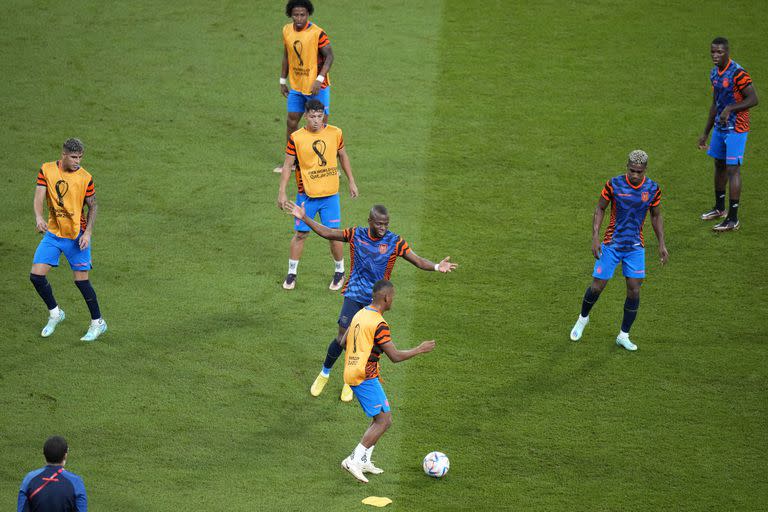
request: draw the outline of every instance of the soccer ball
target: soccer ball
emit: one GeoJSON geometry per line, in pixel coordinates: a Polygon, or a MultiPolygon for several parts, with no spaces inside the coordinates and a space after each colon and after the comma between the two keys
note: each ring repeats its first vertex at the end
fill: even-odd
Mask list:
{"type": "Polygon", "coordinates": [[[450,466],[450,462],[448,458],[443,452],[433,451],[426,455],[423,460],[423,471],[429,476],[436,478],[443,477],[448,471],[450,466]]]}

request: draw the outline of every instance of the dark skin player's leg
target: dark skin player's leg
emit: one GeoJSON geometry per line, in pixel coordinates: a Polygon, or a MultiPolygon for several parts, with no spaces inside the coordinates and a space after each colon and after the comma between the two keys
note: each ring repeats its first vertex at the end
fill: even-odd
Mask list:
{"type": "Polygon", "coordinates": [[[391,412],[382,412],[373,417],[371,424],[364,434],[361,443],[365,448],[369,448],[377,443],[381,437],[392,424],[391,412]]]}
{"type": "Polygon", "coordinates": [[[627,290],[627,298],[630,299],[635,300],[639,299],[640,291],[641,286],[643,282],[643,279],[635,278],[626,278],[627,290]]]}

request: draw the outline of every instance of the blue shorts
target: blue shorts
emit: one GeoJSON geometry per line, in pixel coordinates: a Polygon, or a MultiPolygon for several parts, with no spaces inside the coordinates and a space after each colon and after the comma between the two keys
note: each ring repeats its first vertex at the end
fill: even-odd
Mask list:
{"type": "Polygon", "coordinates": [[[367,379],[357,386],[351,386],[352,391],[357,398],[362,408],[367,416],[373,417],[383,412],[388,412],[391,410],[388,400],[381,384],[377,377],[372,379],[367,379]]]}
{"type": "Polygon", "coordinates": [[[726,165],[742,165],[748,133],[744,132],[740,133],[733,130],[725,130],[715,127],[710,140],[710,146],[707,154],[716,159],[725,160],[726,165]]]}
{"type": "Polygon", "coordinates": [[[330,87],[325,88],[320,90],[317,95],[306,95],[296,90],[290,89],[287,99],[287,112],[292,113],[305,113],[305,105],[308,100],[315,99],[319,100],[325,107],[324,112],[325,115],[329,115],[330,101],[330,87]]]}
{"type": "MultiPolygon", "coordinates": [[[[341,223],[340,218],[340,200],[338,194],[317,198],[311,198],[302,193],[297,193],[296,200],[296,205],[304,205],[306,216],[313,219],[319,214],[321,224],[329,228],[339,228],[341,223]]],[[[307,232],[312,230],[306,223],[298,219],[294,219],[294,228],[296,231],[307,232]]]]}
{"type": "Polygon", "coordinates": [[[338,321],[339,326],[343,328],[348,328],[354,315],[359,311],[369,305],[369,303],[361,303],[345,297],[343,302],[338,321]]]}
{"type": "Polygon", "coordinates": [[[58,266],[61,253],[63,252],[70,266],[73,271],[86,271],[92,269],[91,254],[91,245],[82,251],[79,246],[79,241],[82,234],[82,230],[76,239],[62,238],[55,235],[49,231],[47,231],[40,242],[35,252],[33,259],[33,264],[46,264],[54,267],[58,266]]]}
{"type": "Polygon", "coordinates": [[[630,278],[644,279],[645,275],[645,248],[634,249],[627,251],[618,251],[609,245],[601,244],[601,257],[596,261],[593,273],[593,277],[605,280],[610,280],[613,274],[615,268],[621,261],[623,276],[630,278]]]}

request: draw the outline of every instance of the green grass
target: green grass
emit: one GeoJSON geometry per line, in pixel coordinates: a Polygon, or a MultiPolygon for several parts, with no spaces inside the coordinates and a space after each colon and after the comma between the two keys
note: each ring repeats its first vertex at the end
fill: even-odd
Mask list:
{"type": "Polygon", "coordinates": [[[330,34],[334,50],[332,122],[342,127],[362,196],[356,201],[341,197],[345,226],[363,222],[370,204],[383,201],[391,210],[392,227],[421,255],[436,260],[449,254],[461,267],[445,277],[398,262],[393,275],[398,297],[388,319],[399,347],[435,337],[436,352],[399,365],[383,363],[384,384],[394,408],[394,425],[376,448],[375,459],[387,472],[360,487],[337,464],[358,442],[367,422],[357,406],[338,403],[339,367],[323,397],[311,401],[307,391],[334,330],[341,297],[326,290],[331,271],[327,243],[315,237],[307,243],[295,292],[281,290],[291,221],[274,206],[278,182],[270,169],[282,160],[285,106],[278,90],[282,6],[271,2],[175,3],[9,2],[0,23],[0,95],[5,99],[0,129],[4,193],[0,218],[0,344],[0,500],[10,508],[24,473],[42,464],[40,446],[48,434],[61,433],[71,442],[70,469],[85,478],[92,510],[365,510],[359,500],[370,495],[389,496],[392,510],[512,509],[517,510],[756,510],[765,502],[768,401],[765,235],[768,219],[761,191],[768,189],[765,104],[754,109],[744,174],[740,233],[717,236],[697,218],[711,202],[711,161],[694,147],[708,108],[708,43],[715,34],[731,37],[734,58],[749,70],[760,93],[768,86],[767,8],[759,3],[592,2],[588,4],[433,1],[319,2],[314,20],[330,34]],[[36,170],[68,136],[81,136],[88,146],[83,165],[93,173],[101,209],[94,236],[94,282],[110,331],[94,345],[79,342],[89,316],[65,263],[48,276],[68,317],[51,339],[38,338],[46,313],[26,276],[36,244],[31,204],[36,170]],[[641,350],[629,355],[612,344],[621,319],[624,285],[617,276],[598,303],[581,344],[567,340],[593,265],[589,247],[591,216],[602,182],[622,171],[627,152],[638,146],[650,153],[649,175],[661,184],[670,263],[662,269],[649,225],[648,278],[633,336],[641,350]],[[441,482],[426,478],[419,469],[422,456],[435,448],[449,454],[453,468],[441,482]]]}

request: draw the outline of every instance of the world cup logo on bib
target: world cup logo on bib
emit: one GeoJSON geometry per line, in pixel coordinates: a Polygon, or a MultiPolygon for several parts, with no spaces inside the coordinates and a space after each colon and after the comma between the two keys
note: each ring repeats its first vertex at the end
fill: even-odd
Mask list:
{"type": "Polygon", "coordinates": [[[388,249],[388,245],[386,244],[379,244],[378,249],[380,254],[382,254],[382,255],[386,253],[388,249]]]}
{"type": "Polygon", "coordinates": [[[642,202],[647,202],[649,198],[649,194],[647,191],[643,191],[641,196],[642,202]]]}
{"type": "Polygon", "coordinates": [[[303,45],[301,41],[299,40],[295,40],[293,44],[293,49],[296,55],[299,60],[299,65],[303,67],[304,65],[303,59],[301,55],[301,53],[303,49],[303,45]]]}
{"type": "Polygon", "coordinates": [[[58,180],[55,185],[54,188],[57,195],[57,202],[60,208],[64,208],[64,204],[63,199],[68,191],[68,183],[64,180],[58,180]]]}
{"type": "Polygon", "coordinates": [[[327,165],[327,161],[324,156],[326,149],[326,143],[322,140],[315,140],[312,144],[312,148],[318,158],[318,165],[322,167],[327,165]]]}

